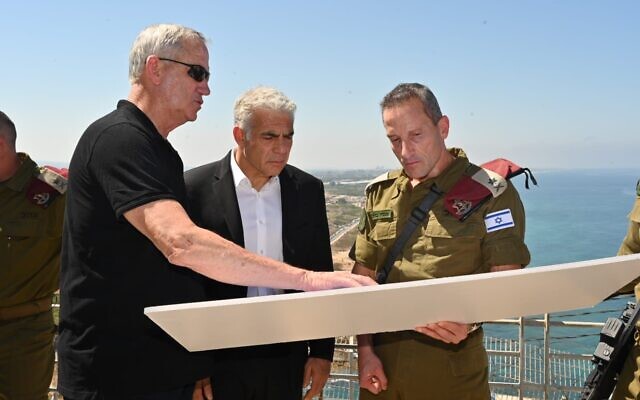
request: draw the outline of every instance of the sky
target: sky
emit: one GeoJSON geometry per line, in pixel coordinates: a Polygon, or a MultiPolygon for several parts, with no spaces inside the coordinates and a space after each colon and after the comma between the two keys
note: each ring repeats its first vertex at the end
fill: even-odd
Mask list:
{"type": "Polygon", "coordinates": [[[212,95],[206,98],[197,120],[177,128],[168,137],[189,168],[219,159],[232,147],[233,103],[242,92],[258,85],[275,86],[297,103],[294,146],[289,162],[305,170],[395,168],[399,165],[391,152],[381,121],[379,102],[398,82],[420,82],[432,88],[451,124],[447,146],[463,147],[473,162],[480,163],[502,156],[530,168],[640,168],[640,125],[638,121],[640,75],[640,1],[609,1],[574,0],[556,1],[337,1],[205,1],[197,2],[112,0],[107,2],[0,0],[0,109],[11,117],[18,129],[17,149],[28,153],[37,161],[66,165],[78,139],[90,123],[113,110],[118,100],[128,96],[128,52],[137,34],[149,24],[178,23],[201,31],[209,40],[212,95]]]}

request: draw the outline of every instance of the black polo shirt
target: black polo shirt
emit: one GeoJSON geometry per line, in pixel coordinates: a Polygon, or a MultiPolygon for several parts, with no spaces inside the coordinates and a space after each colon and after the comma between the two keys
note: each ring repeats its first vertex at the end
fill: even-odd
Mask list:
{"type": "Polygon", "coordinates": [[[66,397],[77,399],[126,399],[128,395],[154,393],[188,384],[208,375],[208,357],[206,353],[190,353],[167,335],[143,314],[143,307],[205,300],[201,277],[189,269],[171,265],[157,248],[122,217],[125,212],[150,202],[162,199],[176,200],[184,206],[185,190],[182,161],[169,142],[162,137],[144,113],[131,103],[123,100],[119,102],[116,110],[90,125],[80,139],[71,160],[62,250],[60,332],[58,343],[59,363],[59,391],[66,397]]]}

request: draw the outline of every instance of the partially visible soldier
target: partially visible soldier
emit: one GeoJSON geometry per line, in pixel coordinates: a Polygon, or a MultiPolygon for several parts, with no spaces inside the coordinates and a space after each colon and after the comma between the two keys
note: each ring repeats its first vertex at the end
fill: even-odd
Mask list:
{"type": "Polygon", "coordinates": [[[53,293],[58,289],[62,227],[65,201],[66,179],[65,172],[46,167],[38,167],[27,154],[17,153],[15,148],[16,132],[15,126],[5,113],[0,112],[0,400],[35,400],[46,399],[53,372],[54,358],[53,340],[55,330],[51,306],[53,293]]]}
{"type": "Polygon", "coordinates": [[[617,255],[623,255],[640,253],[640,180],[638,180],[636,187],[636,200],[629,216],[630,223],[628,232],[622,243],[617,255]]]}
{"type": "MultiPolygon", "coordinates": [[[[628,356],[618,379],[618,383],[612,397],[613,400],[632,399],[640,399],[640,345],[637,338],[636,342],[628,356]]],[[[629,228],[618,252],[618,255],[623,255],[640,253],[640,179],[636,186],[636,200],[629,216],[629,228]]],[[[636,300],[640,299],[640,282],[637,280],[631,283],[635,285],[635,290],[636,300]]],[[[640,322],[636,325],[636,329],[640,330],[640,322]]],[[[629,291],[623,288],[621,292],[629,291]]],[[[631,286],[626,287],[630,289],[631,286]]]]}

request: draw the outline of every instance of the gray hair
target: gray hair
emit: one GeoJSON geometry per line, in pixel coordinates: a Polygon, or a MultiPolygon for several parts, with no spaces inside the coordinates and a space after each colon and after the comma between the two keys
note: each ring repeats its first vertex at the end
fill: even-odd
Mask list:
{"type": "Polygon", "coordinates": [[[266,109],[274,111],[285,112],[289,114],[293,120],[297,108],[296,104],[281,92],[274,88],[270,87],[261,86],[249,90],[241,95],[236,101],[234,105],[234,124],[242,129],[248,136],[252,127],[252,120],[253,114],[256,109],[266,109]]]}
{"type": "Polygon", "coordinates": [[[435,126],[442,117],[442,113],[440,107],[436,98],[432,91],[426,86],[418,83],[402,83],[398,85],[386,95],[384,97],[380,104],[382,112],[386,109],[394,107],[414,98],[418,99],[423,105],[424,111],[434,124],[435,126]]]}
{"type": "Polygon", "coordinates": [[[14,151],[15,147],[16,139],[17,135],[15,125],[12,121],[4,112],[0,111],[0,136],[11,146],[14,151]]]}
{"type": "Polygon", "coordinates": [[[193,29],[179,25],[173,24],[158,24],[147,27],[138,35],[133,44],[129,56],[129,80],[131,84],[137,83],[142,75],[147,59],[151,55],[156,55],[169,58],[174,57],[181,51],[186,41],[194,40],[199,41],[206,46],[206,39],[203,34],[193,29]]]}

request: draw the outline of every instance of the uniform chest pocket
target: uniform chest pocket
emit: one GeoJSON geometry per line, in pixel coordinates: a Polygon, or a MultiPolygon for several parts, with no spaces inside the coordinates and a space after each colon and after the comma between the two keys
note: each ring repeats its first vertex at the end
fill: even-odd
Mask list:
{"type": "Polygon", "coordinates": [[[396,221],[394,220],[392,221],[377,221],[373,227],[371,234],[372,239],[378,241],[386,240],[391,239],[396,239],[396,221]]]}
{"type": "Polygon", "coordinates": [[[485,232],[485,225],[476,221],[467,221],[461,222],[451,217],[439,217],[431,215],[425,231],[426,236],[441,238],[466,238],[483,239],[485,232]]]}

